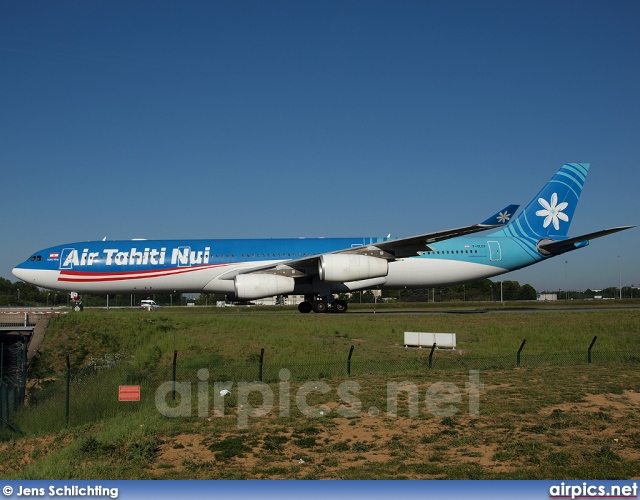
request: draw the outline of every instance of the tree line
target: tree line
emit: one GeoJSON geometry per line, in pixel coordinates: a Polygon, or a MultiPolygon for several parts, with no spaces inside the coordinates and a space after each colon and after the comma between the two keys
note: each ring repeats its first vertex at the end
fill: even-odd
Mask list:
{"type": "MultiPolygon", "coordinates": [[[[423,289],[383,290],[381,299],[388,301],[417,302],[478,301],[501,300],[500,284],[487,279],[465,284],[431,289],[423,289]]],[[[68,292],[40,289],[33,285],[22,282],[12,282],[0,277],[0,306],[8,307],[39,306],[57,307],[70,304],[68,292]]],[[[199,305],[215,305],[217,301],[225,301],[226,297],[221,294],[201,294],[195,298],[190,294],[172,293],[174,294],[118,294],[109,296],[109,305],[114,307],[123,306],[138,306],[141,299],[152,299],[162,306],[178,306],[193,302],[199,305]]],[[[504,281],[502,285],[502,300],[536,300],[536,291],[529,285],[521,285],[516,281],[504,281]]],[[[376,299],[370,290],[346,295],[342,294],[340,298],[352,302],[374,302],[376,299]]],[[[107,303],[107,296],[84,294],[82,298],[84,306],[104,307],[107,303]]]]}
{"type": "Polygon", "coordinates": [[[4,278],[0,278],[0,306],[9,306],[18,307],[22,306],[45,305],[51,300],[49,305],[53,305],[54,300],[59,303],[56,305],[62,305],[62,301],[66,302],[66,292],[53,292],[49,290],[42,290],[33,285],[18,281],[14,283],[4,278]]]}
{"type": "MultiPolygon", "coordinates": [[[[516,281],[493,282],[489,278],[463,284],[425,289],[415,289],[383,290],[381,296],[376,300],[381,301],[410,302],[492,301],[537,300],[537,291],[529,284],[521,285],[516,281]]],[[[363,293],[357,292],[343,298],[351,302],[373,302],[377,299],[371,291],[364,291],[363,293]]]]}
{"type": "MultiPolygon", "coordinates": [[[[494,282],[488,279],[484,279],[459,285],[422,289],[383,290],[381,296],[377,297],[370,291],[355,292],[351,294],[340,294],[339,298],[352,303],[373,303],[377,301],[409,302],[498,301],[537,300],[537,291],[529,284],[520,285],[518,281],[507,280],[494,282]]],[[[63,291],[45,290],[23,282],[13,282],[0,277],[0,307],[24,307],[28,306],[55,307],[69,305],[69,294],[63,291]]],[[[141,299],[153,299],[161,306],[186,306],[188,302],[200,305],[214,305],[219,301],[224,301],[228,298],[221,294],[183,294],[179,293],[167,294],[118,294],[109,296],[109,305],[114,307],[129,306],[138,306],[141,299]]],[[[558,300],[582,300],[620,298],[620,288],[610,287],[603,290],[567,291],[545,291],[541,293],[556,294],[558,300]]],[[[86,307],[103,307],[107,305],[107,296],[83,294],[82,299],[86,307]]],[[[636,287],[622,287],[622,298],[640,298],[640,290],[636,287]]]]}

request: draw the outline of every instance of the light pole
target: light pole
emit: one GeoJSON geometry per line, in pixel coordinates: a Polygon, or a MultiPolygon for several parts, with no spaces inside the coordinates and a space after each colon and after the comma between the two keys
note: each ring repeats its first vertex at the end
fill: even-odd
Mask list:
{"type": "Polygon", "coordinates": [[[621,277],[621,266],[620,257],[618,254],[618,258],[619,276],[619,300],[622,300],[622,296],[621,277]]]}

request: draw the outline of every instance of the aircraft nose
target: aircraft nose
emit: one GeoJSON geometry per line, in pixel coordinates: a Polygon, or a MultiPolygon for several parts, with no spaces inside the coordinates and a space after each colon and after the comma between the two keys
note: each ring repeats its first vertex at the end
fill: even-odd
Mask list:
{"type": "Polygon", "coordinates": [[[26,269],[19,267],[21,266],[16,266],[16,267],[12,269],[12,274],[17,278],[23,281],[27,282],[28,280],[28,273],[26,269]]]}

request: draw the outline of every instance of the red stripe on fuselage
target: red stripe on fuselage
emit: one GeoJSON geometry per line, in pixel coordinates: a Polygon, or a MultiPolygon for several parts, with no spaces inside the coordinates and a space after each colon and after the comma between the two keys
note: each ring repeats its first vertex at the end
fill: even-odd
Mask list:
{"type": "Polygon", "coordinates": [[[111,273],[90,272],[78,271],[61,271],[57,281],[62,282],[68,282],[85,283],[145,279],[172,276],[209,269],[228,266],[230,264],[217,264],[213,265],[184,268],[176,268],[156,270],[128,271],[129,272],[111,273]]]}

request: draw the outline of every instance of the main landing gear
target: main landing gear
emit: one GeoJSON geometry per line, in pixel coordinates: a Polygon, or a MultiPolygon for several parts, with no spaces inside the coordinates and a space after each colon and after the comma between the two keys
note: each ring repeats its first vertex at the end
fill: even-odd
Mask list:
{"type": "Polygon", "coordinates": [[[330,301],[322,297],[314,297],[306,296],[304,302],[301,302],[298,306],[299,313],[308,313],[312,311],[316,313],[325,313],[329,312],[338,313],[343,313],[347,311],[347,302],[343,300],[334,300],[330,301]]]}

